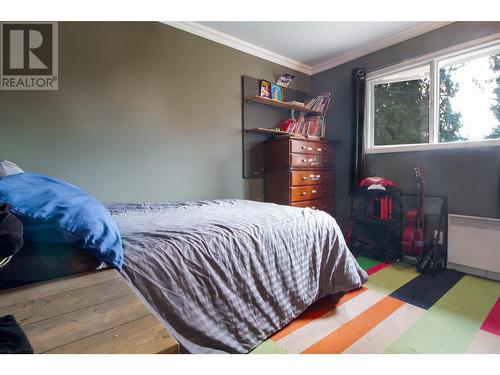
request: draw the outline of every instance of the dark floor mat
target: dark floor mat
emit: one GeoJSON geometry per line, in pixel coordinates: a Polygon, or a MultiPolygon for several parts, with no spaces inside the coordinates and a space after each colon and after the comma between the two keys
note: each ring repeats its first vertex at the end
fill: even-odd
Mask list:
{"type": "Polygon", "coordinates": [[[456,284],[464,275],[463,273],[452,270],[446,270],[446,271],[434,274],[421,274],[397,290],[393,292],[390,296],[427,310],[456,284]]]}

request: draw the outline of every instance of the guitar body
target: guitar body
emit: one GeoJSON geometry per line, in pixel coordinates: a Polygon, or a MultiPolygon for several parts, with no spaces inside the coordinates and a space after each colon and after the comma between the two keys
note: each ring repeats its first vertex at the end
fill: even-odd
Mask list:
{"type": "Polygon", "coordinates": [[[422,211],[423,205],[425,180],[422,167],[419,165],[415,170],[415,175],[417,178],[417,184],[420,190],[420,201],[419,208],[414,208],[407,211],[406,218],[405,227],[402,238],[402,248],[403,254],[420,256],[423,251],[424,233],[423,216],[422,211]]]}
{"type": "Polygon", "coordinates": [[[423,224],[421,212],[417,209],[410,209],[406,215],[406,223],[402,238],[402,250],[405,255],[415,255],[420,256],[423,250],[423,224]]]}

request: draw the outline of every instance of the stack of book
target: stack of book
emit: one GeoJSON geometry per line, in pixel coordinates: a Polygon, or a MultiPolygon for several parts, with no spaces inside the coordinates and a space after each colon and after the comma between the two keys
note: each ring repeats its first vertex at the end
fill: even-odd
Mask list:
{"type": "Polygon", "coordinates": [[[307,136],[312,136],[322,138],[325,134],[325,120],[324,116],[318,116],[306,117],[305,114],[301,114],[295,121],[291,120],[284,121],[280,126],[281,131],[296,134],[307,136]]]}
{"type": "Polygon", "coordinates": [[[331,101],[331,93],[323,93],[303,103],[295,101],[286,103],[298,106],[302,106],[309,111],[300,112],[297,118],[293,119],[293,118],[285,120],[279,124],[279,131],[303,136],[324,138],[326,133],[326,125],[325,114],[331,101]],[[319,112],[321,114],[315,114],[315,112],[319,112]]]}
{"type": "Polygon", "coordinates": [[[309,110],[321,112],[324,114],[328,108],[330,101],[331,97],[331,93],[323,93],[314,98],[313,98],[306,102],[305,105],[309,110]]]}

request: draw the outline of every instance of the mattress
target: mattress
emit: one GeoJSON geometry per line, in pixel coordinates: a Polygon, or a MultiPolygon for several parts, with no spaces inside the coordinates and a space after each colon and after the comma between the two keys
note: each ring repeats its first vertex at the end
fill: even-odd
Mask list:
{"type": "Polygon", "coordinates": [[[184,351],[194,353],[246,353],[295,318],[315,301],[327,295],[359,288],[367,281],[367,275],[360,267],[350,252],[334,218],[325,212],[244,200],[214,200],[182,203],[158,203],[118,204],[107,205],[120,229],[124,250],[123,275],[182,346],[184,351]]]}

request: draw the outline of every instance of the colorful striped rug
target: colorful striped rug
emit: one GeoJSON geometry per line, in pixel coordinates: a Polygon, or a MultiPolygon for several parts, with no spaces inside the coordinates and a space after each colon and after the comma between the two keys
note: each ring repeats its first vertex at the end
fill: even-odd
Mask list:
{"type": "Polygon", "coordinates": [[[252,351],[253,354],[277,354],[281,353],[328,354],[349,353],[358,354],[409,353],[500,353],[500,283],[468,275],[451,270],[434,275],[423,275],[416,272],[414,267],[381,263],[359,256],[358,261],[371,277],[362,289],[347,293],[339,299],[328,297],[318,301],[301,315],[252,351]]]}

